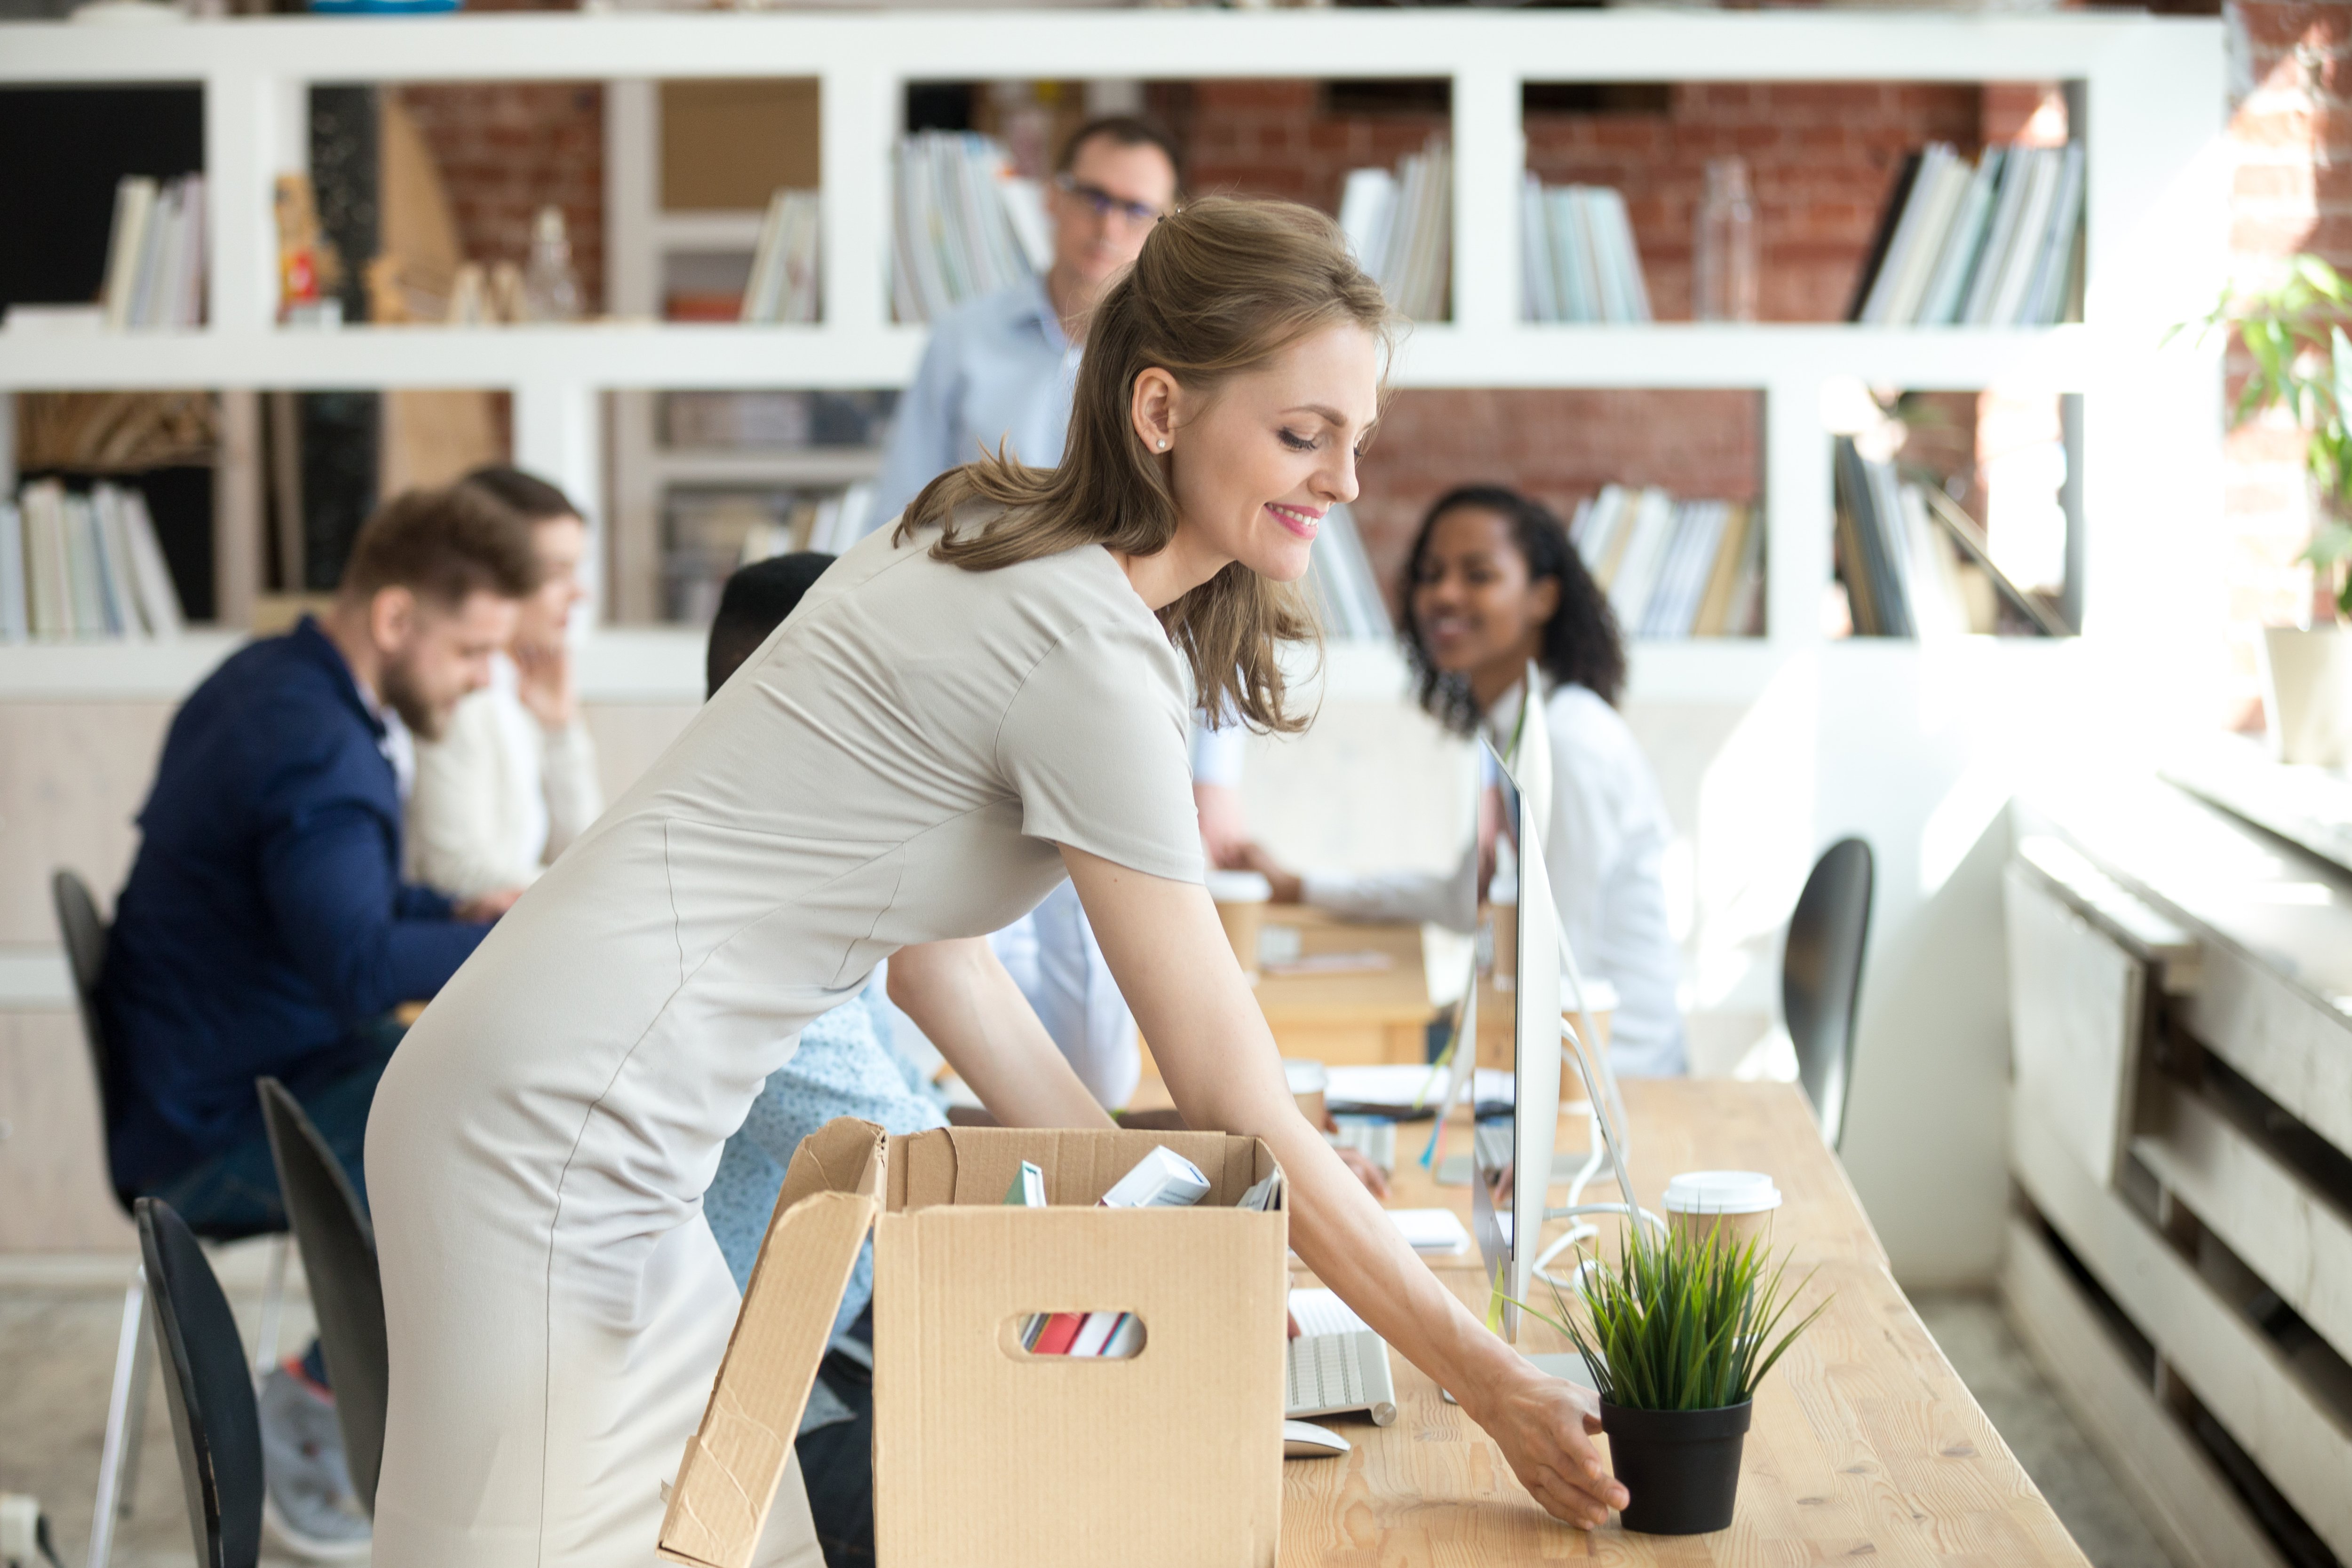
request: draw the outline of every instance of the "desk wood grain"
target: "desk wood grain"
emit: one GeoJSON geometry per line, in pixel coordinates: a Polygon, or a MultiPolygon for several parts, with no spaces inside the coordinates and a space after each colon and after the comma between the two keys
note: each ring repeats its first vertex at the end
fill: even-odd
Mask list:
{"type": "MultiPolygon", "coordinates": [[[[1550,1521],[1520,1487],[1496,1448],[1418,1370],[1395,1358],[1400,1415],[1391,1427],[1332,1419],[1356,1448],[1342,1459],[1287,1461],[1282,1563],[1351,1568],[1582,1560],[1691,1568],[1856,1560],[1879,1564],[2086,1565],[2084,1557],[1931,1339],[1886,1270],[1885,1256],[1841,1167],[1821,1142],[1807,1106],[1794,1087],[1709,1081],[1643,1081],[1626,1083],[1636,1186],[1654,1208],[1669,1175],[1692,1168],[1753,1168],[1771,1173],[1785,1195],[1775,1239],[1815,1275],[1801,1300],[1830,1296],[1829,1308],[1767,1379],[1746,1446],[1738,1514],[1730,1530],[1713,1536],[1677,1538],[1630,1535],[1613,1523],[1589,1535],[1550,1521]]],[[[1435,1187],[1411,1164],[1422,1143],[1404,1129],[1395,1203],[1467,1207],[1465,1189],[1435,1187]]],[[[1439,1271],[1473,1309],[1484,1312],[1486,1286],[1474,1268],[1439,1271]]],[[[1532,1351],[1563,1348],[1548,1330],[1531,1324],[1522,1343],[1532,1351]]]]}

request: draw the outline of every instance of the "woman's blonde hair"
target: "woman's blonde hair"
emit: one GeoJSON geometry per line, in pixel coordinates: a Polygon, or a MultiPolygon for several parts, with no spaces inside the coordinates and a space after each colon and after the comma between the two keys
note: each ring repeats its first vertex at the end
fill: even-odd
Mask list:
{"type": "MultiPolygon", "coordinates": [[[[1290,203],[1211,198],[1190,204],[1155,226],[1132,268],[1108,291],[1093,314],[1077,382],[1065,457],[1057,469],[1027,467],[1003,451],[934,479],[907,509],[895,538],[902,543],[935,521],[944,528],[931,554],[970,570],[990,570],[1090,544],[1146,557],[1169,546],[1179,518],[1164,465],[1136,432],[1130,415],[1132,388],[1142,371],[1161,368],[1190,392],[1210,396],[1228,378],[1261,368],[1305,336],[1342,322],[1362,327],[1388,345],[1394,319],[1378,286],[1356,264],[1337,225],[1326,215],[1290,203]],[[953,517],[969,502],[1002,507],[976,527],[959,532],[953,517]]],[[[1235,562],[1158,612],[1170,638],[1189,660],[1203,713],[1234,713],[1255,729],[1290,733],[1307,722],[1287,713],[1276,644],[1320,635],[1298,586],[1274,582],[1235,562]]]]}

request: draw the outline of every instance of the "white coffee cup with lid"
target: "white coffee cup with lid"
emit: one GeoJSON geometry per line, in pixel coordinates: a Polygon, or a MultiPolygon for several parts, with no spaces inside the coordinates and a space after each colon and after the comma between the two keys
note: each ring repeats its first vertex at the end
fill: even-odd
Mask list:
{"type": "Polygon", "coordinates": [[[1783,1198],[1770,1176],[1756,1172],[1711,1170],[1683,1173],[1669,1178],[1664,1201],[1670,1227],[1678,1233],[1699,1239],[1713,1230],[1735,1247],[1766,1233],[1783,1198]]]}

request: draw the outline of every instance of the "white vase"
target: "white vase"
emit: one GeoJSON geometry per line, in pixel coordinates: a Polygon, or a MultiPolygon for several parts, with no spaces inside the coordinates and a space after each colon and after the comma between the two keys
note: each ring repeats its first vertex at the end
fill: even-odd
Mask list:
{"type": "Polygon", "coordinates": [[[2339,767],[2352,761],[2352,633],[2332,625],[2308,630],[2288,627],[2265,627],[2262,641],[2262,693],[2273,756],[2282,763],[2339,767]]]}

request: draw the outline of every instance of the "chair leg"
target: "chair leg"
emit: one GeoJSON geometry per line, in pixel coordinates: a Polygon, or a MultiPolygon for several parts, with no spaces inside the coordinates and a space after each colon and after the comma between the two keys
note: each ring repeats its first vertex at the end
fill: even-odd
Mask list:
{"type": "Polygon", "coordinates": [[[277,1364],[289,1251],[291,1244],[290,1232],[283,1232],[271,1239],[271,1251],[254,1355],[253,1371],[257,1387],[277,1364]]]}
{"type": "Polygon", "coordinates": [[[104,1440],[87,1568],[108,1568],[117,1521],[131,1513],[137,1458],[142,1435],[145,1385],[149,1376],[149,1345],[145,1324],[146,1284],[142,1265],[126,1291],[104,1440]]]}

